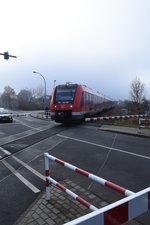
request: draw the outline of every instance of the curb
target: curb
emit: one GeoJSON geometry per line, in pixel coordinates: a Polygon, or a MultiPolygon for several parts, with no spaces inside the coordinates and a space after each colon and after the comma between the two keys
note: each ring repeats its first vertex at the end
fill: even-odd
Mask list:
{"type": "Polygon", "coordinates": [[[108,128],[97,128],[102,131],[112,132],[128,135],[135,136],[139,137],[150,138],[150,134],[146,134],[142,133],[139,131],[139,133],[135,133],[130,131],[116,130],[118,129],[108,128]]]}

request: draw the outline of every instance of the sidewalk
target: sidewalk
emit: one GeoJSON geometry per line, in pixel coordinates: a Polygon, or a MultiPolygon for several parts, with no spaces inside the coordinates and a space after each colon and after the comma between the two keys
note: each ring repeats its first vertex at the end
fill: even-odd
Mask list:
{"type": "MultiPolygon", "coordinates": [[[[61,225],[87,214],[91,212],[91,211],[70,197],[60,190],[55,187],[51,186],[51,200],[46,202],[45,197],[45,193],[41,193],[41,194],[29,208],[19,219],[14,225],[61,225]]],[[[100,208],[104,207],[109,204],[108,203],[90,192],[86,190],[80,186],[68,180],[66,180],[62,182],[62,184],[70,189],[87,200],[92,204],[98,208],[100,208]]],[[[124,224],[128,225],[144,225],[134,220],[131,221],[124,224]]],[[[95,224],[90,224],[93,225],[95,224]]]]}
{"type": "MultiPolygon", "coordinates": [[[[51,186],[51,200],[47,201],[45,199],[45,190],[32,205],[21,217],[14,225],[60,225],[68,222],[82,216],[91,212],[91,211],[84,206],[82,205],[62,191],[55,187],[51,186]]],[[[100,198],[97,198],[97,196],[91,193],[80,186],[68,180],[66,180],[60,183],[64,185],[64,186],[68,188],[98,208],[105,207],[108,203],[104,201],[100,198]]]]}
{"type": "Polygon", "coordinates": [[[144,137],[150,138],[150,129],[146,128],[142,128],[138,129],[140,128],[126,127],[121,126],[107,125],[103,125],[98,129],[102,130],[107,131],[120,133],[125,134],[144,137]]]}
{"type": "MultiPolygon", "coordinates": [[[[91,212],[91,211],[70,197],[65,193],[55,187],[51,186],[51,200],[46,202],[45,197],[45,191],[38,197],[28,209],[19,219],[14,225],[60,225],[68,222],[82,216],[91,212]]],[[[109,203],[98,197],[92,193],[78,185],[69,180],[66,180],[60,183],[64,185],[64,186],[68,188],[86,200],[98,208],[104,207],[109,204],[109,203]]],[[[99,129],[101,130],[115,132],[144,137],[150,137],[150,129],[142,129],[125,127],[105,125],[102,125],[99,129]]],[[[124,224],[128,225],[136,225],[149,224],[149,219],[145,219],[146,223],[141,223],[136,220],[133,220],[124,224]]],[[[150,218],[149,211],[146,215],[146,217],[148,213],[148,218],[150,218]]]]}

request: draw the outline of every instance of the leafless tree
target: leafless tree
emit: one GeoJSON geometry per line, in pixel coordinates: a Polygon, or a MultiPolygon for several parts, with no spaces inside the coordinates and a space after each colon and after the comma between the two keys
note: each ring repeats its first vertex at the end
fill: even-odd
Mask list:
{"type": "Polygon", "coordinates": [[[44,89],[42,85],[40,85],[36,88],[28,90],[31,91],[33,97],[38,98],[45,96],[44,95],[44,89]]]}
{"type": "Polygon", "coordinates": [[[144,96],[145,88],[145,84],[141,82],[141,80],[137,77],[132,81],[131,86],[130,93],[131,99],[133,102],[134,103],[138,104],[142,103],[142,99],[146,96],[144,96]]]}
{"type": "Polygon", "coordinates": [[[3,103],[3,107],[11,109],[15,107],[13,106],[17,104],[15,104],[16,100],[16,94],[14,90],[14,89],[9,86],[5,86],[4,88],[4,92],[2,93],[1,98],[3,103]]]}

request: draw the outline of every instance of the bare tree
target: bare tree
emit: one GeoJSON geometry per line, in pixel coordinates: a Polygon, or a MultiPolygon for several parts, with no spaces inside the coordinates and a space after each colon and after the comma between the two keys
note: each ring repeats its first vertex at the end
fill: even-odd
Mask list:
{"type": "Polygon", "coordinates": [[[139,78],[137,77],[132,81],[131,86],[130,93],[131,99],[134,103],[138,104],[142,103],[142,99],[146,96],[144,96],[145,88],[145,84],[141,82],[139,78]]]}
{"type": "Polygon", "coordinates": [[[16,100],[16,94],[14,90],[14,89],[9,86],[5,86],[4,88],[4,92],[2,93],[1,97],[3,104],[3,106],[7,108],[12,109],[16,100]]]}
{"type": "Polygon", "coordinates": [[[29,104],[32,97],[32,93],[29,91],[25,89],[21,89],[19,93],[18,94],[18,103],[19,109],[21,109],[25,110],[29,109],[29,104]]]}
{"type": "Polygon", "coordinates": [[[42,85],[40,85],[36,88],[28,90],[31,91],[33,97],[38,98],[45,96],[44,95],[44,89],[42,85]]]}

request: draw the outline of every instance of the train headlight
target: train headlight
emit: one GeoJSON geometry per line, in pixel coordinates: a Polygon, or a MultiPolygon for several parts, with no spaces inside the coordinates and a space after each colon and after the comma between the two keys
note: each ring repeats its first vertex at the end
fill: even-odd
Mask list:
{"type": "Polygon", "coordinates": [[[74,106],[70,105],[70,109],[71,108],[74,106]]]}
{"type": "Polygon", "coordinates": [[[56,110],[56,105],[54,107],[56,110]]]}

